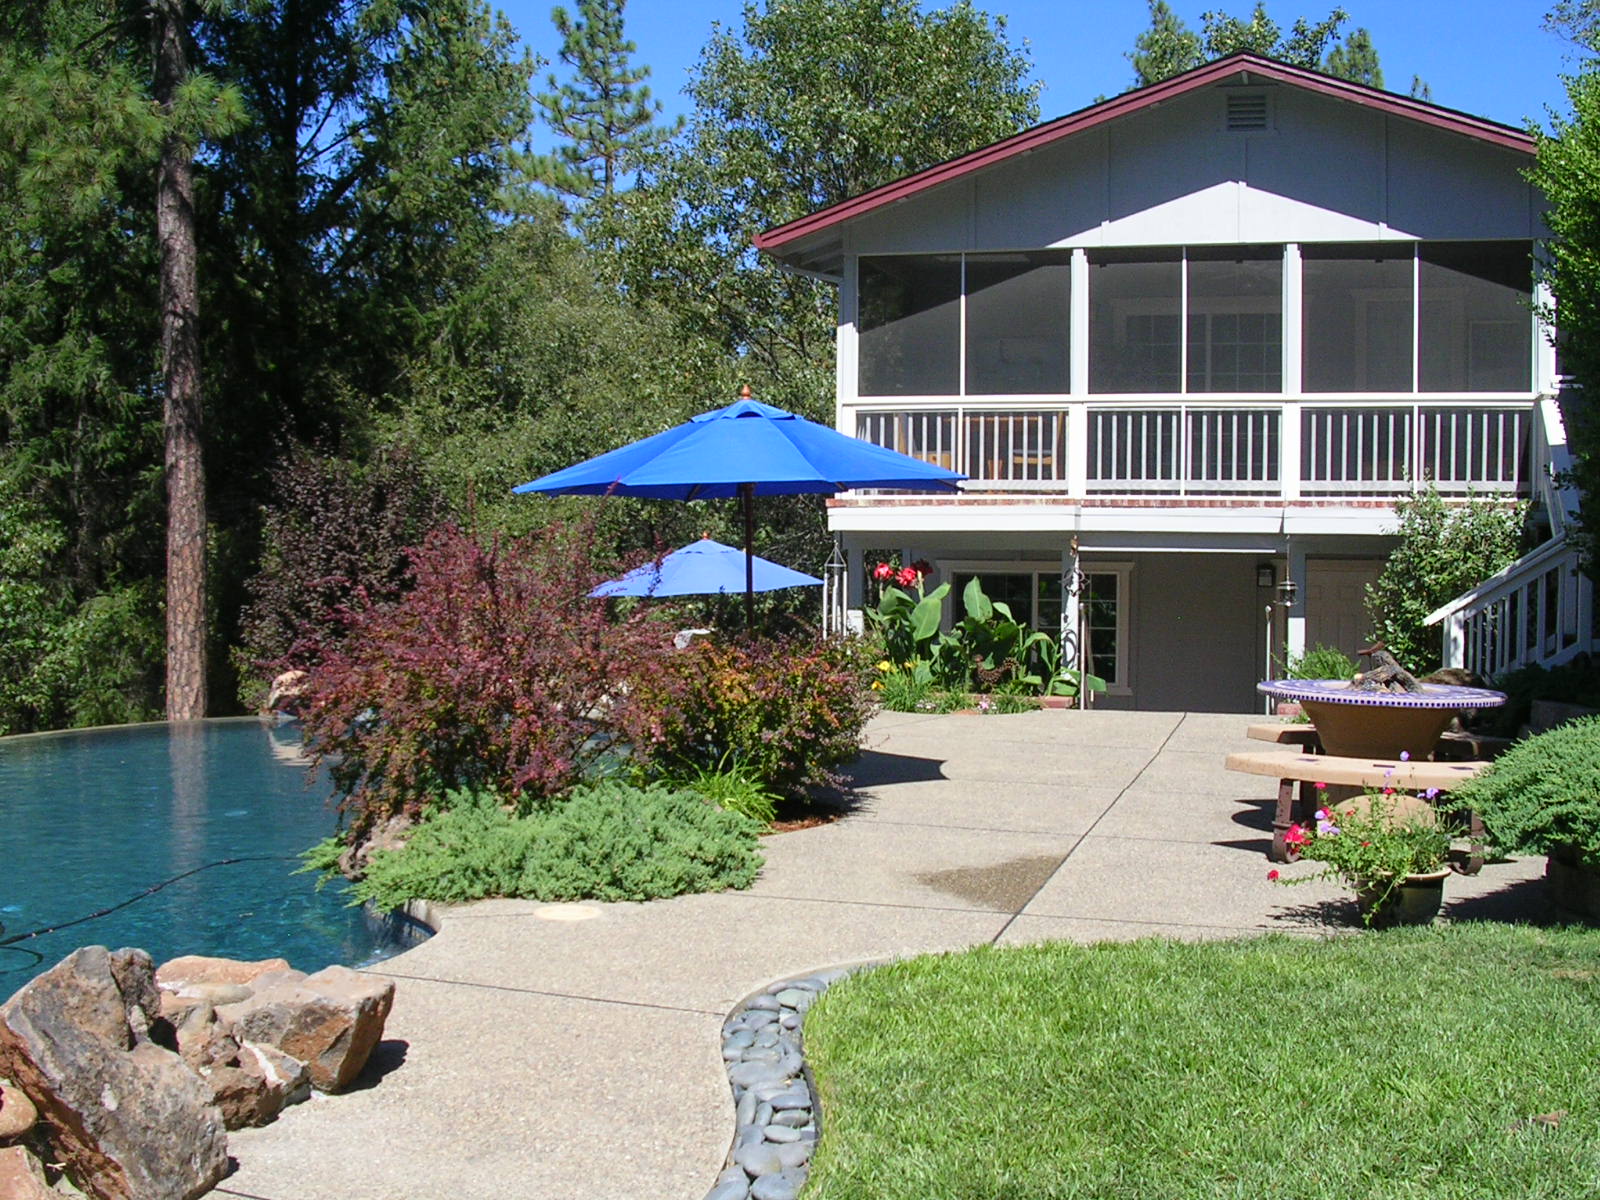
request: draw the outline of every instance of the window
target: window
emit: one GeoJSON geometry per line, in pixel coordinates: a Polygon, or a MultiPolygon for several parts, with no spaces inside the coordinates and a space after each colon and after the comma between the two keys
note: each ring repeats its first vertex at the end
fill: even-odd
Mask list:
{"type": "Polygon", "coordinates": [[[1178,393],[1181,379],[1182,261],[1178,250],[1142,250],[1138,251],[1098,251],[1090,256],[1089,298],[1090,312],[1089,385],[1093,393],[1178,393]]]}
{"type": "Polygon", "coordinates": [[[1306,392],[1408,392],[1412,390],[1412,294],[1413,252],[1411,245],[1306,246],[1303,251],[1303,307],[1302,312],[1303,384],[1306,392]]]}
{"type": "Polygon", "coordinates": [[[1521,392],[1531,389],[1532,340],[1530,247],[1526,242],[1423,244],[1419,256],[1419,388],[1425,392],[1521,392]]]}
{"type": "Polygon", "coordinates": [[[966,259],[966,394],[1058,394],[1070,391],[1069,350],[1070,322],[1070,252],[1040,252],[1027,254],[969,255],[966,259]]]}
{"type": "Polygon", "coordinates": [[[860,260],[859,387],[864,396],[957,395],[959,384],[959,350],[961,267],[959,255],[945,256],[903,256],[864,258],[860,260]]]}
{"type": "Polygon", "coordinates": [[[1091,673],[1105,680],[1109,691],[1127,691],[1123,668],[1124,634],[1122,586],[1126,571],[1098,571],[1086,569],[1086,586],[1080,603],[1085,635],[1085,657],[1091,673]]]}
{"type": "MultiPolygon", "coordinates": [[[[1110,691],[1127,695],[1127,612],[1126,599],[1131,568],[1127,565],[1085,566],[1086,584],[1080,599],[1080,617],[1087,640],[1085,651],[1090,672],[1106,680],[1110,691]]],[[[979,563],[953,564],[949,602],[951,618],[958,620],[963,616],[962,595],[967,584],[976,577],[990,601],[1005,603],[1019,624],[1045,632],[1059,641],[1064,602],[1059,568],[1040,566],[1008,571],[984,570],[979,563]]]]}

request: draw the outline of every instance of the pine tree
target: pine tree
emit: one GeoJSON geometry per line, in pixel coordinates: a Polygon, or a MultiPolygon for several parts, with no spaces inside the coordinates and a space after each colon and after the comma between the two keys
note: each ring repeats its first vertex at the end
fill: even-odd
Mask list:
{"type": "Polygon", "coordinates": [[[1352,31],[1342,45],[1335,45],[1327,54],[1322,67],[1325,72],[1340,78],[1381,89],[1384,85],[1383,73],[1369,31],[1363,27],[1352,31]]]}
{"type": "Polygon", "coordinates": [[[622,35],[625,0],[579,0],[576,19],[560,6],[552,10],[552,20],[563,41],[559,57],[572,69],[572,79],[562,83],[554,73],[546,77],[550,91],[539,94],[534,100],[546,123],[564,143],[533,161],[532,177],[571,201],[579,212],[596,203],[610,203],[622,177],[651,148],[671,139],[682,120],[667,128],[653,124],[663,108],[643,82],[650,77],[650,68],[629,63],[638,47],[622,35]]]}

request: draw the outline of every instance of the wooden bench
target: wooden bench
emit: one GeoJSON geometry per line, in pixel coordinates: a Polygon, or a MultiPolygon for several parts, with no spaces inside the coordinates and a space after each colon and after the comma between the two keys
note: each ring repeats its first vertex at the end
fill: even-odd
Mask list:
{"type": "Polygon", "coordinates": [[[1320,741],[1314,725],[1305,722],[1295,723],[1273,721],[1250,724],[1247,729],[1247,738],[1280,745],[1297,746],[1310,753],[1321,753],[1320,741]]]}
{"type": "MultiPolygon", "coordinates": [[[[1278,862],[1291,862],[1295,857],[1284,839],[1288,829],[1297,819],[1307,823],[1318,804],[1316,783],[1373,790],[1385,788],[1422,793],[1434,788],[1444,793],[1482,771],[1489,764],[1484,761],[1432,762],[1357,759],[1287,750],[1232,753],[1225,762],[1227,770],[1278,778],[1279,786],[1273,825],[1274,835],[1268,858],[1278,862]],[[1299,800],[1299,813],[1295,804],[1297,791],[1299,800]]],[[[1483,863],[1482,825],[1476,813],[1470,815],[1471,847],[1461,873],[1475,875],[1483,863]]]]}

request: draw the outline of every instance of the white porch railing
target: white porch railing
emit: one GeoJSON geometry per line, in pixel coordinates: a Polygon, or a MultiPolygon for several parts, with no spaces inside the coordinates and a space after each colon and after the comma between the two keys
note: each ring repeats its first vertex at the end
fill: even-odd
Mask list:
{"type": "Polygon", "coordinates": [[[1595,648],[1600,636],[1593,584],[1580,570],[1578,553],[1562,535],[1535,549],[1479,586],[1427,616],[1426,624],[1443,626],[1444,662],[1446,666],[1465,667],[1488,679],[1528,665],[1556,666],[1595,648]]]}
{"type": "Polygon", "coordinates": [[[968,491],[1009,490],[1103,496],[1188,495],[1270,497],[1388,496],[1407,493],[1429,480],[1446,495],[1476,491],[1530,494],[1530,453],[1547,447],[1547,439],[1534,437],[1535,404],[1508,402],[1327,402],[1323,401],[1170,403],[1097,399],[1022,406],[966,401],[920,401],[896,406],[867,402],[849,408],[856,437],[966,473],[968,491]]]}

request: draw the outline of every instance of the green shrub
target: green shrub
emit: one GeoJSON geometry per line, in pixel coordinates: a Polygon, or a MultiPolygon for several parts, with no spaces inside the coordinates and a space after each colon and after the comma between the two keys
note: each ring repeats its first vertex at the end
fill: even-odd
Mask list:
{"type": "Polygon", "coordinates": [[[1290,655],[1285,666],[1286,677],[1292,679],[1310,680],[1319,679],[1349,679],[1357,670],[1356,662],[1340,650],[1319,643],[1301,655],[1290,655]]]}
{"type": "Polygon", "coordinates": [[[862,680],[870,668],[865,644],[857,639],[827,640],[804,634],[795,636],[699,641],[661,661],[654,672],[636,674],[622,731],[641,759],[669,778],[730,765],[750,771],[766,789],[779,794],[800,794],[810,785],[837,783],[834,770],[859,754],[862,731],[873,706],[862,680]]]}
{"type": "Polygon", "coordinates": [[[1485,710],[1487,726],[1492,732],[1504,736],[1513,736],[1530,720],[1533,701],[1546,700],[1600,709],[1600,668],[1587,655],[1576,660],[1548,669],[1535,663],[1495,679],[1493,686],[1507,695],[1507,702],[1497,709],[1485,710]]]}
{"type": "Polygon", "coordinates": [[[1510,852],[1547,854],[1570,845],[1591,863],[1600,863],[1600,716],[1573,721],[1518,743],[1491,764],[1483,773],[1455,788],[1446,804],[1450,808],[1470,809],[1480,814],[1490,840],[1497,848],[1510,852]]]}
{"type": "Polygon", "coordinates": [[[660,785],[640,787],[611,780],[578,788],[556,809],[519,818],[505,808],[491,792],[453,792],[417,826],[404,848],[375,852],[352,892],[354,900],[389,909],[415,898],[459,902],[493,896],[521,897],[544,901],[601,900],[640,900],[750,886],[761,864],[756,823],[741,815],[719,809],[698,795],[660,785]]]}
{"type": "Polygon", "coordinates": [[[1376,635],[1402,665],[1418,676],[1442,665],[1442,631],[1424,624],[1424,618],[1437,608],[1477,585],[1516,559],[1525,505],[1490,497],[1470,497],[1464,502],[1448,502],[1431,486],[1395,502],[1399,541],[1387,560],[1377,581],[1367,588],[1366,607],[1376,635]]]}

